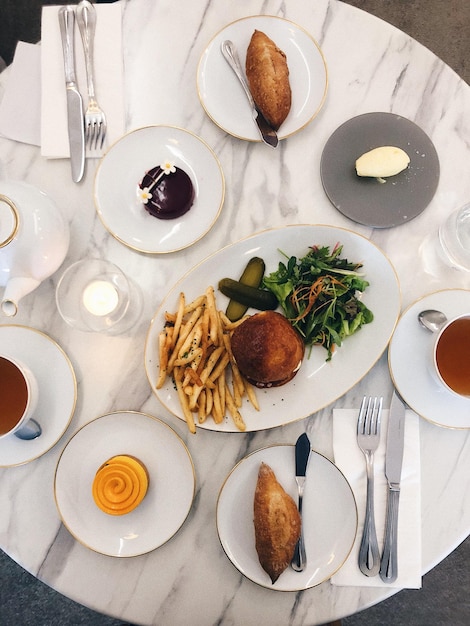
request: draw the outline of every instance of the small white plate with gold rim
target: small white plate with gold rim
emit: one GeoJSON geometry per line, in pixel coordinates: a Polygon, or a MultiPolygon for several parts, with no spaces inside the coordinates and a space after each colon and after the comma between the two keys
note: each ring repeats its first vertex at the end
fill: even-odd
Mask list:
{"type": "Polygon", "coordinates": [[[470,313],[470,291],[462,289],[451,289],[434,292],[421,298],[407,308],[400,318],[390,343],[388,356],[391,375],[395,385],[406,404],[420,416],[437,425],[450,428],[465,429],[470,428],[470,399],[460,398],[440,385],[432,370],[432,346],[435,338],[431,332],[420,325],[418,315],[422,310],[435,309],[442,311],[448,319],[470,313]]]}
{"type": "Polygon", "coordinates": [[[253,503],[259,468],[262,461],[270,466],[284,490],[297,502],[297,487],[295,479],[295,445],[275,445],[257,451],[241,460],[233,469],[222,486],[217,503],[217,528],[221,544],[228,557],[239,571],[255,583],[279,591],[298,591],[315,586],[329,579],[346,561],[354,544],[358,522],[356,502],[348,481],[336,466],[324,456],[312,451],[308,465],[303,504],[304,536],[308,563],[304,571],[296,572],[289,566],[273,585],[260,564],[255,546],[255,536],[253,520],[253,503]]]}
{"type": "Polygon", "coordinates": [[[109,556],[128,557],[144,554],[161,546],[174,536],[186,519],[191,507],[195,491],[195,475],[193,463],[186,445],[173,429],[159,419],[143,413],[128,411],[117,411],[97,418],[77,431],[64,449],[57,465],[54,486],[55,499],[60,516],[65,526],[78,541],[92,550],[109,556]],[[142,503],[131,512],[120,516],[109,515],[99,509],[92,496],[92,486],[95,475],[100,466],[110,458],[119,454],[127,454],[138,458],[146,467],[149,477],[148,491],[142,503]]]}
{"type": "Polygon", "coordinates": [[[310,34],[297,24],[279,17],[259,15],[243,18],[228,25],[216,34],[207,46],[200,59],[197,71],[197,84],[200,101],[208,116],[221,128],[228,133],[238,138],[250,141],[260,141],[258,129],[252,117],[250,106],[242,87],[234,73],[221,53],[221,43],[227,39],[234,43],[243,67],[245,63],[246,52],[252,35],[255,29],[264,32],[286,54],[289,71],[289,77],[292,93],[292,103],[290,112],[278,132],[279,139],[283,139],[299,131],[314,119],[321,109],[325,101],[328,87],[328,77],[326,63],[320,47],[310,34]]]}
{"type": "Polygon", "coordinates": [[[225,180],[220,163],[214,152],[203,140],[187,130],[170,126],[148,126],[131,131],[112,145],[100,161],[94,180],[94,199],[97,212],[105,227],[117,240],[134,250],[151,254],[176,252],[193,244],[204,236],[216,222],[223,205],[225,193],[225,180]],[[145,209],[137,194],[138,184],[148,170],[167,160],[173,162],[175,166],[183,169],[190,178],[195,192],[194,203],[188,212],[178,218],[164,220],[151,216],[145,209]]]}
{"type": "Polygon", "coordinates": [[[46,334],[36,329],[19,325],[0,325],[0,343],[3,354],[17,358],[29,367],[37,379],[39,390],[38,403],[34,417],[41,424],[42,434],[37,438],[29,441],[21,440],[13,434],[0,440],[0,467],[16,466],[36,459],[50,450],[59,440],[71,422],[77,401],[77,383],[75,373],[69,358],[58,344],[46,334]],[[47,369],[43,366],[47,362],[47,369]]]}

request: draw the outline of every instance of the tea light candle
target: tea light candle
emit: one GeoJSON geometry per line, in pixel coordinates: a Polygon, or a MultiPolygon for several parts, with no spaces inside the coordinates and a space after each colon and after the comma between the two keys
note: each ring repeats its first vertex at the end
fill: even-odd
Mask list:
{"type": "Polygon", "coordinates": [[[84,306],[92,315],[99,316],[104,316],[109,314],[117,308],[119,298],[117,290],[110,282],[103,280],[95,280],[88,284],[83,293],[83,302],[84,306]]]}

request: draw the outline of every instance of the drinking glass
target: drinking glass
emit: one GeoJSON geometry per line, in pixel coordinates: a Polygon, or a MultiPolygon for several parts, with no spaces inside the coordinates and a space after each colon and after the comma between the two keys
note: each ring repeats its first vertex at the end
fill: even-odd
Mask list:
{"type": "Polygon", "coordinates": [[[439,226],[438,237],[440,246],[441,258],[448,264],[457,269],[470,271],[470,203],[468,203],[451,213],[445,221],[439,226]]]}

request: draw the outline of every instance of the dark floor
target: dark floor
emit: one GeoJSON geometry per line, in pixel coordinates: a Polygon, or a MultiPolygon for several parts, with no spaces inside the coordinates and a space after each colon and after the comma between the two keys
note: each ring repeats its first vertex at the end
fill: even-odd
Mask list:
{"type": "MultiPolygon", "coordinates": [[[[343,626],[467,626],[470,622],[470,537],[444,561],[425,576],[422,590],[405,590],[376,606],[343,620],[343,626]]],[[[433,51],[457,72],[466,82],[470,84],[470,0],[344,0],[349,4],[367,11],[393,24],[413,37],[433,51]]],[[[0,551],[0,626],[123,626],[122,622],[108,618],[87,609],[62,596],[38,581],[0,551]]],[[[0,55],[8,65],[11,61],[17,40],[35,42],[39,39],[41,5],[58,4],[61,0],[0,0],[0,55]]]]}

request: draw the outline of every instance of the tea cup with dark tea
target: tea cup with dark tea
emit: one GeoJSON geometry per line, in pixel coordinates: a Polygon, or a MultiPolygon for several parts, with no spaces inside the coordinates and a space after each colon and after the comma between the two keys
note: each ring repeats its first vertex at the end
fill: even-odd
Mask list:
{"type": "Polygon", "coordinates": [[[470,314],[466,314],[450,320],[441,328],[436,338],[433,355],[435,371],[439,380],[447,390],[461,397],[470,399],[470,314]]]}
{"type": "Polygon", "coordinates": [[[38,387],[36,379],[28,367],[17,360],[5,355],[0,355],[0,439],[13,434],[26,424],[32,418],[37,405],[38,397],[38,387]]]}

